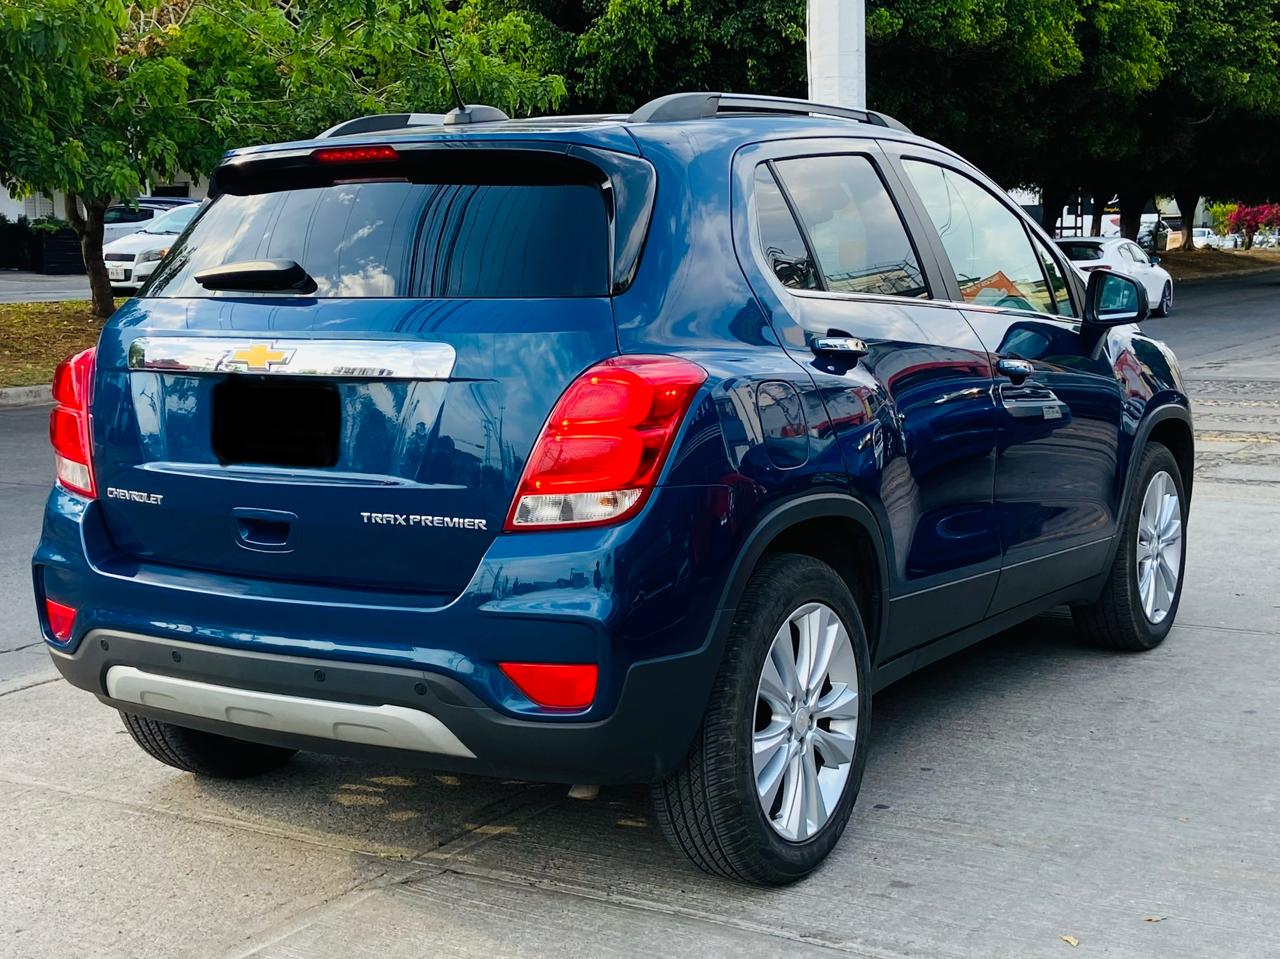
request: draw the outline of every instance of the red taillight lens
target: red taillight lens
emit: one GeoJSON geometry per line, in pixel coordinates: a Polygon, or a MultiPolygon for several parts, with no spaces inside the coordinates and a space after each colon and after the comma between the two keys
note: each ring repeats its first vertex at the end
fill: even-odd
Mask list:
{"type": "Polygon", "coordinates": [[[597,684],[598,668],[593,664],[499,663],[501,670],[530,700],[541,706],[560,709],[584,709],[593,703],[597,684]]]}
{"type": "Polygon", "coordinates": [[[96,496],[92,467],[89,404],[95,361],[95,349],[87,349],[60,363],[54,375],[53,396],[56,404],[50,416],[50,438],[55,454],[55,467],[58,482],[69,490],[92,498],[96,496]]]}
{"type": "Polygon", "coordinates": [[[312,152],[311,156],[314,161],[324,163],[356,163],[393,161],[399,159],[399,154],[393,147],[383,145],[361,146],[322,148],[312,152]]]}
{"type": "Polygon", "coordinates": [[[75,608],[45,598],[46,614],[50,629],[55,639],[61,643],[67,643],[71,638],[76,612],[75,608]]]}
{"type": "Polygon", "coordinates": [[[530,456],[505,526],[509,530],[595,525],[620,521],[638,511],[655,483],[682,419],[707,374],[698,364],[667,356],[622,356],[603,361],[579,376],[561,396],[530,456]]]}

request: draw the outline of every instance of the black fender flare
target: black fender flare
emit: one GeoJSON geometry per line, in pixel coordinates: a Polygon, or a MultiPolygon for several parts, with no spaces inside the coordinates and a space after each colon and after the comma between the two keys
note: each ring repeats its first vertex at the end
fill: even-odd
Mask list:
{"type": "MultiPolygon", "coordinates": [[[[1190,408],[1177,402],[1165,402],[1143,416],[1133,437],[1117,518],[1117,531],[1108,554],[1107,570],[1113,561],[1120,542],[1120,527],[1123,517],[1127,515],[1134,492],[1139,464],[1151,434],[1158,424],[1173,419],[1180,420],[1195,437],[1190,408]]],[[[1191,495],[1191,485],[1187,484],[1188,507],[1191,495]]]]}
{"type": "Polygon", "coordinates": [[[747,535],[729,571],[704,642],[697,650],[685,654],[683,707],[698,720],[680,724],[679,740],[669,744],[679,757],[686,755],[706,708],[723,656],[738,604],[749,580],[769,545],[789,528],[808,520],[823,518],[850,518],[867,531],[874,545],[881,596],[878,627],[882,636],[888,616],[888,562],[883,535],[873,513],[866,505],[847,493],[820,492],[799,495],[777,503],[768,508],[747,535]]]}
{"type": "Polygon", "coordinates": [[[875,627],[878,635],[883,636],[888,614],[888,560],[884,537],[873,513],[864,503],[849,494],[836,492],[820,492],[793,497],[774,505],[755,525],[741,547],[728,576],[717,607],[716,622],[710,639],[715,648],[715,658],[718,664],[732,618],[750,577],[770,544],[789,528],[809,520],[823,518],[840,518],[854,521],[867,532],[872,541],[877,564],[876,574],[881,598],[878,624],[867,624],[868,628],[875,627]]]}

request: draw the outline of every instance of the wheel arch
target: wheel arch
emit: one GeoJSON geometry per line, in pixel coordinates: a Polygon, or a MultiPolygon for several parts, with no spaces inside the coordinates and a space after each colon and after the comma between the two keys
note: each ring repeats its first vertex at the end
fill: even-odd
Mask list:
{"type": "Polygon", "coordinates": [[[822,493],[802,496],[779,504],[759,522],[746,541],[731,573],[721,600],[721,610],[732,610],[736,608],[751,576],[766,556],[781,552],[801,553],[821,560],[832,566],[851,589],[864,620],[873,666],[879,641],[884,634],[887,611],[888,565],[883,536],[872,512],[866,505],[846,494],[822,493]]]}
{"type": "Polygon", "coordinates": [[[1177,463],[1188,502],[1190,502],[1194,477],[1194,435],[1190,412],[1185,406],[1175,403],[1168,403],[1160,406],[1144,417],[1135,436],[1127,470],[1124,498],[1126,508],[1129,499],[1133,494],[1133,485],[1140,459],[1148,444],[1156,442],[1169,449],[1177,463]]]}
{"type": "MultiPolygon", "coordinates": [[[[1155,442],[1169,448],[1177,464],[1189,508],[1194,474],[1194,435],[1190,411],[1183,403],[1169,402],[1156,407],[1144,416],[1135,433],[1130,449],[1118,516],[1127,516],[1131,500],[1135,493],[1137,474],[1144,451],[1150,443],[1155,442]]],[[[1120,540],[1117,534],[1107,555],[1107,569],[1114,559],[1120,540]]]]}

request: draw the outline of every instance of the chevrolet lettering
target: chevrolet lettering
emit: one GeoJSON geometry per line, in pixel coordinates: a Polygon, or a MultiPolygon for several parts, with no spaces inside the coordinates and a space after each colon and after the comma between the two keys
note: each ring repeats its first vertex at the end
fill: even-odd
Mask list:
{"type": "Polygon", "coordinates": [[[111,487],[106,487],[105,493],[108,498],[126,500],[133,502],[154,505],[161,505],[164,498],[162,494],[149,493],[141,491],[111,487]]]}
{"type": "Polygon", "coordinates": [[[156,760],[203,777],[247,777],[279,768],[299,750],[328,751],[395,765],[562,784],[645,784],[662,833],[700,869],[738,881],[783,885],[810,874],[841,838],[860,790],[879,691],[923,666],[1057,606],[1068,609],[1082,641],[1136,653],[1163,643],[1179,610],[1195,462],[1190,404],[1174,354],[1143,331],[1148,294],[1133,278],[1103,268],[1083,275],[1020,206],[972,164],[880,113],[773,97],[696,91],[663,97],[626,114],[509,120],[495,107],[357,118],[310,140],[233,150],[211,176],[207,202],[143,286],[104,326],[98,344],[58,368],[51,424],[56,473],[32,567],[46,645],[64,678],[118,712],[137,745],[156,760]]]}

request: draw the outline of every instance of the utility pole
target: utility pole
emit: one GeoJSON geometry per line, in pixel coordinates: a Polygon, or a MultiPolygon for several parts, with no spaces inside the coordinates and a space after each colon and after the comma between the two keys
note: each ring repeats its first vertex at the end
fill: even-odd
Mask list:
{"type": "Polygon", "coordinates": [[[863,109],[867,107],[866,94],[865,0],[808,0],[808,78],[810,99],[821,103],[863,109]]]}

